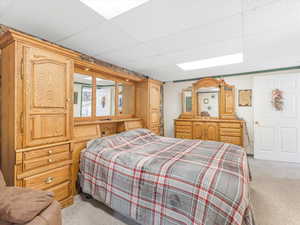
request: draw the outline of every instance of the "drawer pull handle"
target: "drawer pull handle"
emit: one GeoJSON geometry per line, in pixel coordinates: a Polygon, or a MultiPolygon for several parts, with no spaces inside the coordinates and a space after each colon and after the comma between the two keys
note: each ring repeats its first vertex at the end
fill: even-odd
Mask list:
{"type": "Polygon", "coordinates": [[[52,177],[48,177],[45,181],[46,184],[49,184],[53,182],[54,178],[52,177]]]}
{"type": "Polygon", "coordinates": [[[55,161],[52,159],[47,160],[50,162],[48,163],[51,163],[55,161]]]}
{"type": "Polygon", "coordinates": [[[54,152],[51,150],[49,150],[48,153],[51,154],[54,152]]]}

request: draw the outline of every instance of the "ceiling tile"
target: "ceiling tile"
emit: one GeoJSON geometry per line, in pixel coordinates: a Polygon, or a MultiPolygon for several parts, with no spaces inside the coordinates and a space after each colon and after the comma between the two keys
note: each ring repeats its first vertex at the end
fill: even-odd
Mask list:
{"type": "Polygon", "coordinates": [[[114,50],[125,47],[130,46],[134,46],[139,43],[129,35],[124,32],[117,26],[108,21],[91,27],[83,32],[79,33],[57,43],[62,45],[82,52],[93,56],[98,55],[103,52],[114,50]]]}
{"type": "Polygon", "coordinates": [[[145,44],[157,52],[157,54],[161,54],[174,53],[187,50],[192,49],[198,48],[199,46],[208,45],[212,43],[221,42],[235,38],[242,38],[242,21],[241,14],[238,15],[230,17],[221,21],[202,26],[182,32],[166,37],[160,38],[146,42],[145,44]]]}
{"type": "Polygon", "coordinates": [[[185,29],[189,29],[193,27],[197,27],[201,25],[210,23],[241,12],[241,0],[228,0],[220,7],[220,0],[191,0],[187,1],[177,0],[152,0],[152,1],[126,13],[112,20],[120,25],[124,30],[132,35],[137,39],[144,42],[160,37],[176,33],[185,29]]]}
{"type": "Polygon", "coordinates": [[[171,54],[166,55],[173,60],[174,64],[181,63],[182,63],[204,59],[232,54],[243,52],[243,43],[241,38],[236,38],[238,39],[234,39],[220,42],[216,42],[209,45],[204,45],[198,46],[193,49],[171,54]]]}
{"type": "Polygon", "coordinates": [[[98,54],[102,57],[107,58],[113,60],[121,61],[125,62],[138,60],[142,58],[153,56],[157,53],[150,48],[142,44],[137,44],[129,47],[122,48],[111,52],[104,53],[98,54]]]}
{"type": "Polygon", "coordinates": [[[244,10],[248,11],[253,10],[257,10],[259,8],[264,7],[270,5],[271,5],[275,2],[282,1],[280,0],[242,0],[243,2],[243,6],[244,10]]]}
{"type": "Polygon", "coordinates": [[[54,42],[68,36],[83,30],[87,27],[94,24],[98,24],[105,21],[104,18],[99,15],[79,1],[69,0],[56,0],[46,1],[28,0],[24,1],[14,0],[6,8],[6,12],[2,15],[1,20],[3,24],[43,38],[54,42]]]}
{"type": "Polygon", "coordinates": [[[294,30],[300,22],[300,13],[299,15],[300,7],[300,2],[297,3],[293,0],[288,0],[286,1],[276,1],[272,4],[270,4],[252,11],[247,12],[245,15],[245,34],[248,35],[260,33],[265,33],[273,30],[278,32],[283,33],[287,30],[294,30]]]}

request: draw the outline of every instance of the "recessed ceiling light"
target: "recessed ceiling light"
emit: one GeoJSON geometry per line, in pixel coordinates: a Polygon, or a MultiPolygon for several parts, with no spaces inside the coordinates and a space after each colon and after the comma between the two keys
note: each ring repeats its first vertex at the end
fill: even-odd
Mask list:
{"type": "Polygon", "coordinates": [[[107,19],[111,19],[126,12],[143,4],[151,0],[79,0],[100,14],[107,19]]]}
{"type": "Polygon", "coordinates": [[[227,65],[234,64],[242,63],[244,60],[243,53],[236,53],[238,54],[227,55],[219,57],[217,57],[201,60],[177,64],[177,66],[186,71],[212,67],[227,65]]]}

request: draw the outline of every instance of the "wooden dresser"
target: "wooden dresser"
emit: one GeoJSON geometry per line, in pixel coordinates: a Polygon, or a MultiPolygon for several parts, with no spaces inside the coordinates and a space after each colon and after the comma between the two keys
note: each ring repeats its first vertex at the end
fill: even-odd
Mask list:
{"type": "Polygon", "coordinates": [[[175,130],[175,138],[193,139],[210,140],[215,141],[219,141],[238,145],[243,146],[243,139],[244,121],[238,120],[227,120],[199,119],[177,119],[174,124],[175,130]]]}
{"type": "Polygon", "coordinates": [[[182,95],[183,111],[179,118],[174,121],[174,133],[176,138],[195,139],[218,141],[244,146],[244,130],[245,122],[236,118],[235,111],[235,90],[234,86],[226,84],[223,80],[219,80],[210,78],[204,78],[193,84],[193,87],[184,90],[182,95]]]}

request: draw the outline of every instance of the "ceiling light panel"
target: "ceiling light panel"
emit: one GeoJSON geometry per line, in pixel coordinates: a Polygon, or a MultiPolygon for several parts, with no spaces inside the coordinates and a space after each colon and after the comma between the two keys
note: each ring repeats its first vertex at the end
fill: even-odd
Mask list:
{"type": "Polygon", "coordinates": [[[177,64],[177,66],[186,71],[195,70],[200,69],[213,67],[220,66],[235,64],[242,63],[244,60],[243,53],[236,53],[238,54],[227,55],[219,57],[217,57],[201,60],[177,64]]]}
{"type": "Polygon", "coordinates": [[[139,6],[144,4],[151,0],[79,0],[100,14],[107,19],[111,19],[126,12],[139,6]]]}

